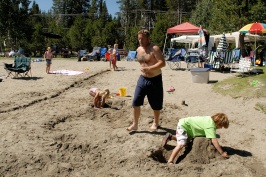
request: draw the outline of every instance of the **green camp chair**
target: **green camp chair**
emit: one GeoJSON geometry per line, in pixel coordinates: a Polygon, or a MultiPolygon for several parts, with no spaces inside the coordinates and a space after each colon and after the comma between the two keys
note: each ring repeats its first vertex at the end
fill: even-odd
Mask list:
{"type": "Polygon", "coordinates": [[[20,77],[27,77],[25,76],[31,77],[31,60],[23,55],[21,56],[19,56],[15,57],[14,63],[13,65],[11,64],[4,63],[4,68],[8,73],[7,77],[10,77],[8,76],[13,75],[15,78],[20,77]]]}

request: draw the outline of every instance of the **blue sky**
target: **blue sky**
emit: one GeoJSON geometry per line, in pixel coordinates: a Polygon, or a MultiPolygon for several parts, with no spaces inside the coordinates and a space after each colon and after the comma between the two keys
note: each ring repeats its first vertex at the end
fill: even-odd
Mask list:
{"type": "MultiPolygon", "coordinates": [[[[105,0],[106,2],[106,4],[108,9],[109,15],[110,13],[113,17],[117,11],[118,13],[119,11],[119,7],[116,2],[118,0],[105,0]]],[[[35,0],[35,1],[39,6],[39,8],[43,11],[47,11],[51,8],[53,4],[53,0],[35,0]]],[[[33,3],[33,0],[32,1],[33,3]]]]}

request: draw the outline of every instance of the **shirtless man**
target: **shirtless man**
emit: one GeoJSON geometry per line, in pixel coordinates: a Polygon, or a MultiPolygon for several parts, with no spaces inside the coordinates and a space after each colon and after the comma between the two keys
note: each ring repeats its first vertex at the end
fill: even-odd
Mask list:
{"type": "Polygon", "coordinates": [[[132,105],[133,109],[133,116],[134,116],[132,125],[127,128],[128,131],[136,131],[138,128],[138,124],[140,113],[140,108],[143,104],[145,96],[147,95],[148,101],[150,105],[153,110],[154,116],[154,120],[152,126],[149,128],[153,131],[156,131],[159,125],[159,121],[160,111],[162,109],[163,101],[163,90],[162,75],[161,68],[165,66],[165,61],[161,51],[159,47],[150,43],[150,34],[148,30],[142,30],[138,32],[138,40],[140,45],[137,49],[138,59],[139,64],[140,62],[140,68],[141,74],[138,80],[136,88],[132,105]]]}

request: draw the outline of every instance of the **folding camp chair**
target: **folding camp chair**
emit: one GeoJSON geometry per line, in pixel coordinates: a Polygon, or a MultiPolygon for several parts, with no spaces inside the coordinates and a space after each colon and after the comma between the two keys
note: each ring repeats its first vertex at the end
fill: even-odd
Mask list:
{"type": "Polygon", "coordinates": [[[82,58],[83,61],[89,61],[87,60],[91,61],[95,61],[98,60],[99,62],[100,58],[100,51],[101,47],[96,47],[98,46],[94,47],[93,48],[92,52],[87,54],[83,57],[82,58]]]}
{"type": "Polygon", "coordinates": [[[137,57],[137,52],[135,51],[129,51],[128,54],[127,58],[126,56],[126,61],[135,61],[137,57]]]}
{"type": "Polygon", "coordinates": [[[232,52],[232,62],[230,66],[230,68],[235,68],[235,64],[239,62],[241,53],[240,54],[240,49],[234,49],[232,52]]]}
{"type": "Polygon", "coordinates": [[[100,50],[99,56],[101,61],[106,61],[105,55],[107,52],[107,48],[100,48],[99,52],[100,50]]]}
{"type": "Polygon", "coordinates": [[[181,67],[181,61],[184,61],[185,59],[186,51],[183,47],[182,49],[180,49],[176,51],[175,50],[171,52],[169,57],[166,61],[170,68],[171,69],[180,69],[181,67]]]}
{"type": "Polygon", "coordinates": [[[86,56],[87,52],[86,50],[79,50],[78,55],[78,60],[79,62],[83,59],[82,58],[86,56]]]}
{"type": "Polygon", "coordinates": [[[199,65],[199,55],[200,57],[199,52],[196,48],[196,50],[194,49],[189,49],[187,53],[186,60],[187,65],[187,69],[195,67],[198,67],[199,65]]]}
{"type": "Polygon", "coordinates": [[[241,58],[239,61],[239,67],[235,69],[231,69],[230,72],[236,72],[241,73],[241,74],[243,77],[245,73],[246,73],[250,74],[252,63],[251,64],[251,59],[249,58],[241,58]]]}
{"type": "Polygon", "coordinates": [[[226,51],[225,53],[224,51],[223,63],[222,67],[232,68],[231,67],[232,62],[233,64],[233,51],[226,51]]]}
{"type": "Polygon", "coordinates": [[[14,64],[15,65],[11,64],[4,63],[4,68],[8,73],[7,77],[9,77],[11,75],[15,76],[14,77],[14,78],[21,77],[27,77],[25,76],[31,77],[31,60],[28,58],[22,55],[23,56],[19,56],[15,57],[14,64]]]}

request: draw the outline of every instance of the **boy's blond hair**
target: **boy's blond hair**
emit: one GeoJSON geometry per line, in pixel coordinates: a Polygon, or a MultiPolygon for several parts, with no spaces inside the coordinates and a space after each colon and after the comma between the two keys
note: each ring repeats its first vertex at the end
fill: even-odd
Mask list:
{"type": "Polygon", "coordinates": [[[216,125],[226,128],[230,127],[229,126],[229,121],[227,115],[223,113],[215,113],[215,114],[211,116],[211,117],[215,123],[216,125]]]}

